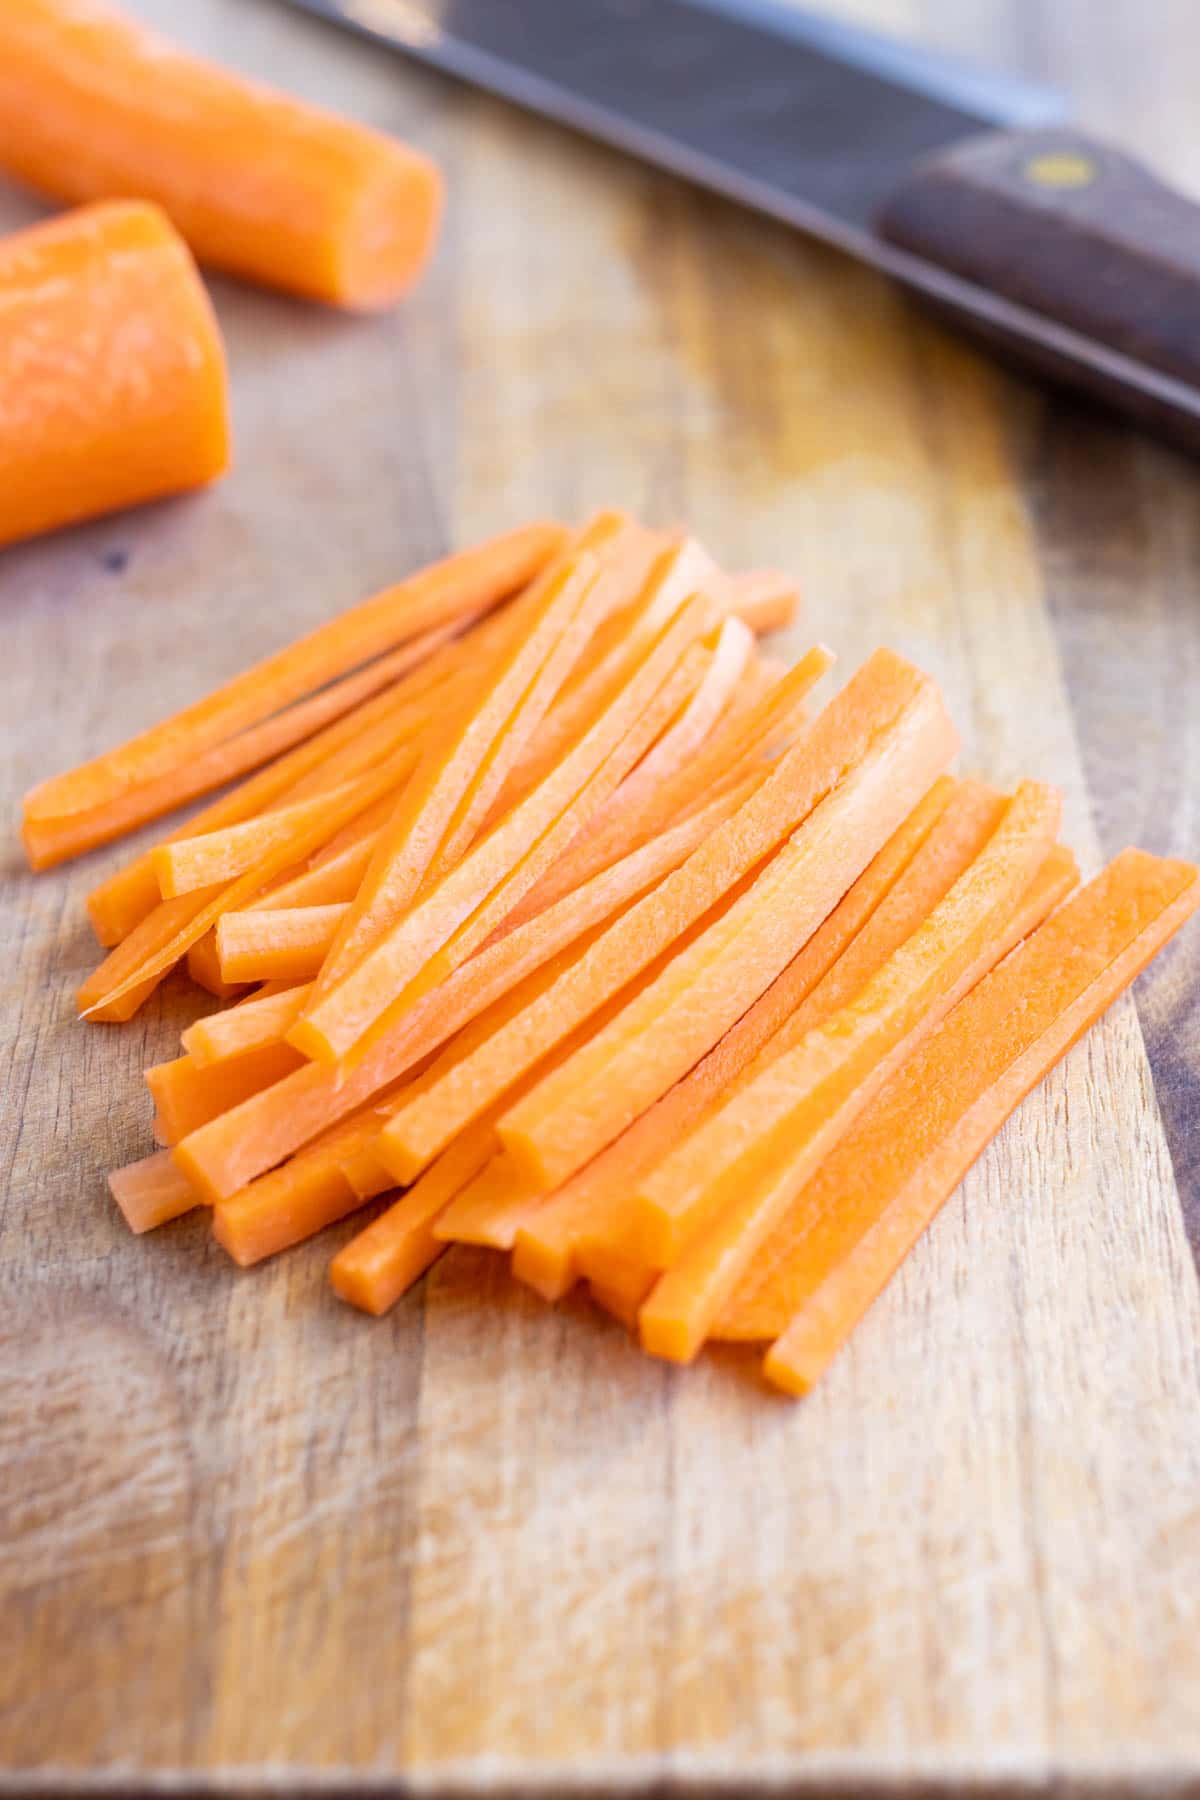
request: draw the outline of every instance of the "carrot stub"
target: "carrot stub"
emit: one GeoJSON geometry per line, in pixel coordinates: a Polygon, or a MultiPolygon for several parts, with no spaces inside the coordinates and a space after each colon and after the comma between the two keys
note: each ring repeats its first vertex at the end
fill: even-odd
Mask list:
{"type": "MultiPolygon", "coordinates": [[[[0,242],[0,546],[55,528],[205,484],[225,472],[230,458],[227,382],[223,348],[214,314],[187,248],[159,208],[135,201],[90,207],[36,224],[0,242]]],[[[9,80],[5,49],[0,46],[0,90],[9,80]]],[[[35,107],[27,95],[17,103],[26,117],[35,107]]],[[[7,123],[0,125],[0,146],[8,139],[7,123]]]]}
{"type": "Polygon", "coordinates": [[[392,138],[246,79],[175,46],[101,0],[7,0],[0,12],[0,166],[43,192],[73,201],[136,194],[159,201],[203,262],[252,280],[332,304],[368,310],[398,299],[420,273],[430,253],[440,213],[442,182],[433,162],[392,138]]]}

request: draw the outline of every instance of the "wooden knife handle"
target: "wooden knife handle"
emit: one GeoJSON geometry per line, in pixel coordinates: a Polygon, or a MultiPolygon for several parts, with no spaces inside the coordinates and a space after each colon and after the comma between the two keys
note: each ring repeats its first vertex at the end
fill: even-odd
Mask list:
{"type": "Polygon", "coordinates": [[[1066,129],[991,133],[919,162],[885,207],[878,224],[886,238],[992,291],[1035,310],[1177,378],[1200,386],[1200,208],[1125,154],[1066,129]]]}

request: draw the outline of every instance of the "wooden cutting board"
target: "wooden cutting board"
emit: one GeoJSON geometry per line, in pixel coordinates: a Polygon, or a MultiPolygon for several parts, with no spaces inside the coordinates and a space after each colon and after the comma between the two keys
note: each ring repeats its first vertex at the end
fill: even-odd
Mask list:
{"type": "MultiPolygon", "coordinates": [[[[720,1353],[678,1372],[637,1356],[619,1329],[574,1303],[550,1313],[483,1257],[454,1253],[385,1322],[368,1322],[332,1300],[324,1271],[352,1225],[252,1273],[235,1272],[195,1218],[135,1243],[106,1199],[102,1172],[150,1147],[139,1069],[169,1054],[195,1001],[172,987],[124,1029],[75,1023],[68,994],[94,958],[81,895],[117,855],[31,880],[7,828],[0,1251],[0,1790],[198,1791],[623,1789],[669,1784],[856,1791],[1200,1781],[1200,1299],[1184,1221],[1200,1181],[1197,935],[1185,938],[1027,1104],[986,1155],[815,1395],[796,1406],[762,1392],[752,1358],[720,1353]]],[[[966,765],[1004,783],[1028,772],[1063,784],[1070,837],[1091,863],[1133,838],[1168,854],[1199,847],[1200,480],[1197,468],[1001,376],[863,271],[635,166],[252,0],[141,0],[192,42],[429,145],[446,165],[455,201],[438,267],[400,316],[362,323],[220,284],[235,384],[239,466],[222,488],[0,557],[6,783],[14,798],[32,781],[112,742],[400,572],[511,521],[623,502],[661,521],[686,518],[732,563],[780,562],[804,579],[809,611],[790,648],[825,637],[849,667],[885,640],[936,672],[968,737],[966,765]]],[[[1106,6],[1103,45],[1087,3],[877,3],[873,15],[1069,73],[1104,125],[1142,114],[1146,148],[1192,154],[1189,4],[1106,6]]],[[[34,210],[5,194],[0,224],[34,210]]]]}

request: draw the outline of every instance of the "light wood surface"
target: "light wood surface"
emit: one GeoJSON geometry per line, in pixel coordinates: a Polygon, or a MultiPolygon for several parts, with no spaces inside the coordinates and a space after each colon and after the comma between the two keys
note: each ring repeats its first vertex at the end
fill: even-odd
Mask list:
{"type": "MultiPolygon", "coordinates": [[[[350,1226],[252,1273],[236,1274],[194,1218],[135,1243],[105,1197],[103,1171],[149,1148],[140,1067],[169,1053],[195,1003],[171,987],[127,1028],[74,1023],[68,993],[94,957],[81,895],[110,859],[30,879],[10,828],[5,847],[0,1235],[0,1788],[200,1789],[637,1787],[673,1783],[854,1791],[1200,1783],[1200,1296],[1184,1223],[1200,1189],[1198,940],[1185,937],[1029,1102],[981,1162],[814,1396],[799,1406],[768,1397],[740,1353],[675,1372],[637,1356],[618,1328],[573,1303],[551,1314],[482,1257],[455,1253],[386,1322],[368,1323],[331,1299],[325,1265],[350,1226]]],[[[0,735],[9,792],[104,746],[404,569],[524,516],[624,502],[661,521],[685,517],[731,562],[778,562],[803,577],[809,613],[793,647],[823,636],[849,667],[884,640],[936,671],[968,738],[966,765],[1002,782],[1029,773],[1064,785],[1070,838],[1090,864],[1129,841],[1188,855],[1199,845],[1200,470],[1110,424],[1002,376],[871,275],[732,209],[257,0],[138,0],[192,42],[428,145],[445,163],[455,203],[437,268],[400,316],[356,323],[217,283],[235,379],[239,466],[220,490],[13,551],[0,558],[5,700],[0,735]]],[[[1200,187],[1192,0],[861,0],[857,14],[1049,76],[1077,94],[1083,117],[1200,187]]],[[[34,205],[4,192],[0,225],[33,216],[34,205]]]]}

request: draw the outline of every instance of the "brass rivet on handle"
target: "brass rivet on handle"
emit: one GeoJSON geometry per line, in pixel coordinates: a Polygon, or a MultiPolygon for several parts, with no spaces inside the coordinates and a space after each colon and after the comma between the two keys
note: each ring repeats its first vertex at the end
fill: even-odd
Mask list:
{"type": "Polygon", "coordinates": [[[1024,164],[1024,173],[1027,179],[1040,186],[1059,188],[1079,188],[1090,184],[1097,176],[1097,167],[1093,160],[1081,152],[1064,150],[1042,153],[1031,158],[1024,164]]]}

